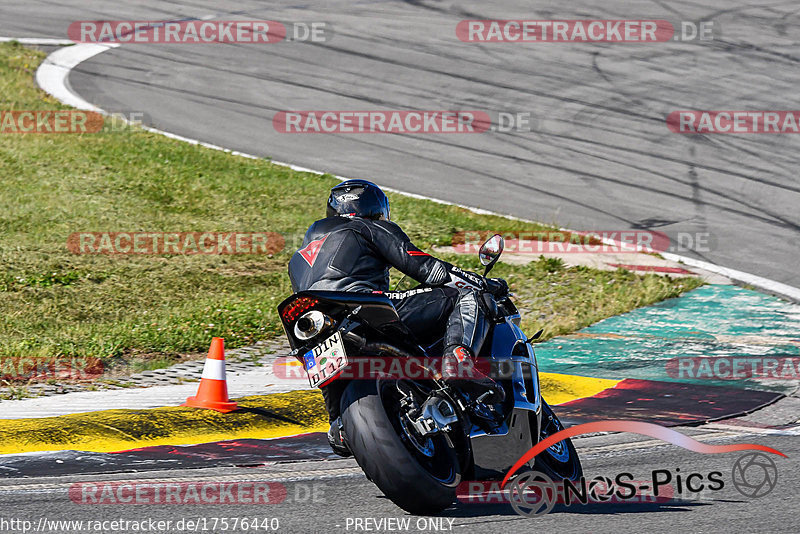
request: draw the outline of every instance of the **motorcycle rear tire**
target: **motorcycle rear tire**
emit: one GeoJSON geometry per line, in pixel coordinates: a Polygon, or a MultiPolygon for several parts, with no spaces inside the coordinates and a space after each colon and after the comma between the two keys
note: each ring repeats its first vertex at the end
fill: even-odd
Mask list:
{"type": "Polygon", "coordinates": [[[341,403],[344,431],[348,445],[358,463],[369,479],[375,483],[381,491],[397,505],[408,512],[419,515],[431,515],[439,513],[455,501],[457,487],[461,479],[459,462],[455,453],[440,436],[436,441],[437,453],[451,464],[449,472],[447,466],[440,466],[452,475],[443,480],[438,479],[422,466],[404,444],[390,418],[397,414],[388,414],[380,394],[382,380],[364,379],[352,381],[343,394],[341,403]]]}

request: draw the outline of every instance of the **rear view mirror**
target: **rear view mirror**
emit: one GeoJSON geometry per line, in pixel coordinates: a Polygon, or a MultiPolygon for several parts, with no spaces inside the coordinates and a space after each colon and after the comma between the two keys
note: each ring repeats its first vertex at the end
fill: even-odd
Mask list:
{"type": "Polygon", "coordinates": [[[500,257],[504,249],[504,238],[499,234],[495,234],[482,245],[479,251],[479,258],[482,264],[486,267],[484,276],[488,274],[488,273],[500,257]]]}

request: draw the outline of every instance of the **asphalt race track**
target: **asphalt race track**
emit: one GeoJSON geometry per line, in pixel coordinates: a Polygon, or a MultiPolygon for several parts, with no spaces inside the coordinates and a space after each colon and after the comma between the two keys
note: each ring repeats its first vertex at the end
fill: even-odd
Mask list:
{"type": "Polygon", "coordinates": [[[651,229],[665,232],[676,242],[680,232],[710,236],[697,252],[679,252],[800,287],[800,275],[795,267],[800,239],[800,186],[796,178],[794,135],[686,135],[671,133],[664,118],[674,110],[790,110],[796,98],[798,52],[795,2],[650,2],[623,0],[608,2],[538,2],[535,10],[526,2],[332,1],[304,6],[289,2],[141,2],[136,5],[94,1],[43,2],[10,0],[3,3],[0,35],[67,38],[67,26],[75,20],[137,20],[200,18],[325,22],[330,29],[327,43],[286,42],[256,45],[127,44],[82,63],[69,78],[74,91],[109,112],[144,113],[148,125],[230,148],[341,175],[367,178],[398,189],[581,230],[651,229]],[[717,37],[712,41],[652,43],[572,44],[461,43],[454,29],[460,20],[516,18],[666,19],[672,21],[714,21],[717,37]],[[365,109],[486,110],[495,122],[499,113],[531,113],[530,131],[429,135],[280,134],[273,128],[272,119],[281,110],[361,110],[365,109]]]}
{"type": "MultiPolygon", "coordinates": [[[[796,135],[679,135],[670,131],[664,118],[674,110],[796,110],[800,55],[797,4],[791,1],[648,2],[627,0],[561,2],[461,1],[328,1],[307,5],[285,2],[183,0],[142,2],[5,0],[0,8],[0,36],[67,38],[67,26],[77,20],[265,19],[283,21],[324,21],[333,32],[327,43],[287,42],[264,45],[124,45],[99,55],[75,68],[69,79],[72,89],[90,102],[110,112],[144,113],[146,125],[229,148],[340,175],[367,178],[397,189],[582,230],[653,229],[677,239],[680,233],[711,235],[708,248],[680,253],[799,287],[800,187],[796,175],[796,135]],[[629,44],[483,44],[459,42],[454,29],[461,19],[548,18],[714,20],[716,35],[712,42],[629,44]],[[485,110],[495,119],[498,113],[531,113],[530,131],[440,135],[286,135],[274,130],[272,119],[281,110],[361,110],[365,109],[485,110]]],[[[455,532],[589,531],[772,532],[796,530],[798,436],[683,429],[716,443],[753,442],[773,446],[790,457],[776,459],[780,480],[774,492],[757,500],[746,499],[730,487],[702,499],[661,504],[610,504],[556,509],[545,518],[522,519],[507,505],[459,505],[445,513],[455,532]]],[[[1,515],[63,518],[116,518],[279,517],[282,532],[347,532],[347,518],[403,517],[404,513],[382,496],[349,459],[332,463],[315,461],[247,470],[246,475],[280,479],[292,492],[296,484],[321,484],[321,501],[294,499],[270,506],[82,506],[70,501],[67,490],[77,478],[51,478],[0,488],[1,515]]],[[[587,474],[612,476],[625,470],[645,480],[653,469],[680,469],[683,473],[721,471],[728,478],[736,455],[700,455],[666,445],[635,446],[636,438],[617,435],[577,439],[587,474]]],[[[159,479],[242,476],[243,469],[160,471],[159,479]]],[[[120,481],[120,474],[97,476],[120,481]]]]}
{"type": "MultiPolygon", "coordinates": [[[[214,518],[279,519],[281,532],[365,532],[354,528],[356,519],[411,518],[411,531],[437,531],[431,528],[415,528],[417,517],[406,515],[366,480],[353,460],[309,461],[258,468],[197,469],[106,475],[88,475],[18,479],[0,484],[0,511],[3,517],[31,518],[35,526],[43,516],[46,520],[173,520],[171,532],[177,532],[176,521],[205,521],[210,530],[214,518]],[[76,483],[102,485],[104,481],[124,481],[132,486],[138,479],[166,483],[177,480],[197,484],[255,480],[276,482],[284,487],[276,504],[171,504],[167,505],[81,504],[81,491],[73,488],[76,483]]],[[[647,440],[621,434],[577,439],[576,446],[582,455],[587,477],[605,476],[613,479],[619,473],[628,472],[638,481],[652,481],[652,470],[670,470],[674,475],[698,473],[706,478],[711,471],[719,471],[726,485],[722,490],[693,494],[684,488],[685,495],[666,502],[633,502],[557,505],[548,515],[530,518],[517,515],[508,503],[458,503],[438,517],[445,532],[633,532],[751,532],[795,532],[795,489],[800,482],[797,457],[800,452],[797,436],[743,436],[723,431],[683,430],[703,441],[716,444],[752,441],[774,447],[788,455],[789,459],[774,457],[778,468],[778,485],[772,493],[759,499],[745,498],[731,486],[732,467],[739,454],[700,455],[669,445],[659,445],[647,440]]],[[[372,532],[392,532],[373,528],[372,532]]]]}

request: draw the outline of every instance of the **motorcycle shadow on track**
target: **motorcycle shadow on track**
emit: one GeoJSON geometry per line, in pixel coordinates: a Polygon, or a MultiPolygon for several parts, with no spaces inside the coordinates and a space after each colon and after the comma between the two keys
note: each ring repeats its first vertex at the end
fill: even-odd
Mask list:
{"type": "MultiPolygon", "coordinates": [[[[693,507],[708,506],[714,504],[709,502],[685,501],[674,501],[658,503],[596,503],[584,505],[576,504],[569,506],[557,503],[547,515],[568,513],[575,514],[600,515],[614,515],[661,512],[689,512],[693,507]]],[[[518,517],[522,519],[528,519],[527,517],[519,515],[509,503],[473,504],[459,503],[441,512],[439,516],[455,518],[474,518],[494,516],[503,516],[518,517]]],[[[531,517],[530,519],[538,519],[543,516],[531,517]]]]}
{"type": "Polygon", "coordinates": [[[266,417],[267,418],[274,419],[283,422],[300,426],[304,425],[303,421],[299,421],[260,407],[239,407],[238,411],[241,413],[251,413],[266,417]]]}

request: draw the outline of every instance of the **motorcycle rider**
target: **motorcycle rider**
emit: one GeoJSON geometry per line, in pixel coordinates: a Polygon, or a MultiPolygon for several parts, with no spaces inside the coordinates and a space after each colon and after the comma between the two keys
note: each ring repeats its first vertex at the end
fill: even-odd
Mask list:
{"type": "MultiPolygon", "coordinates": [[[[509,290],[504,280],[488,279],[431,256],[416,247],[398,225],[390,221],[389,201],[383,191],[371,181],[352,179],[333,186],[328,199],[326,218],[316,221],[306,232],[302,246],[292,257],[289,264],[289,274],[294,291],[318,290],[384,293],[390,298],[401,320],[420,341],[434,341],[445,331],[442,369],[453,369],[459,365],[470,364],[479,351],[489,329],[477,292],[483,289],[500,296],[509,290]],[[391,266],[429,287],[422,291],[389,292],[389,270],[391,266]],[[442,286],[452,278],[462,289],[442,286]]],[[[444,374],[443,379],[458,387],[473,399],[488,392],[484,400],[490,403],[503,401],[503,389],[495,381],[475,369],[473,364],[469,379],[444,374]]],[[[342,438],[339,402],[345,384],[333,383],[322,390],[331,424],[328,439],[335,453],[345,456],[350,454],[342,438]]]]}

